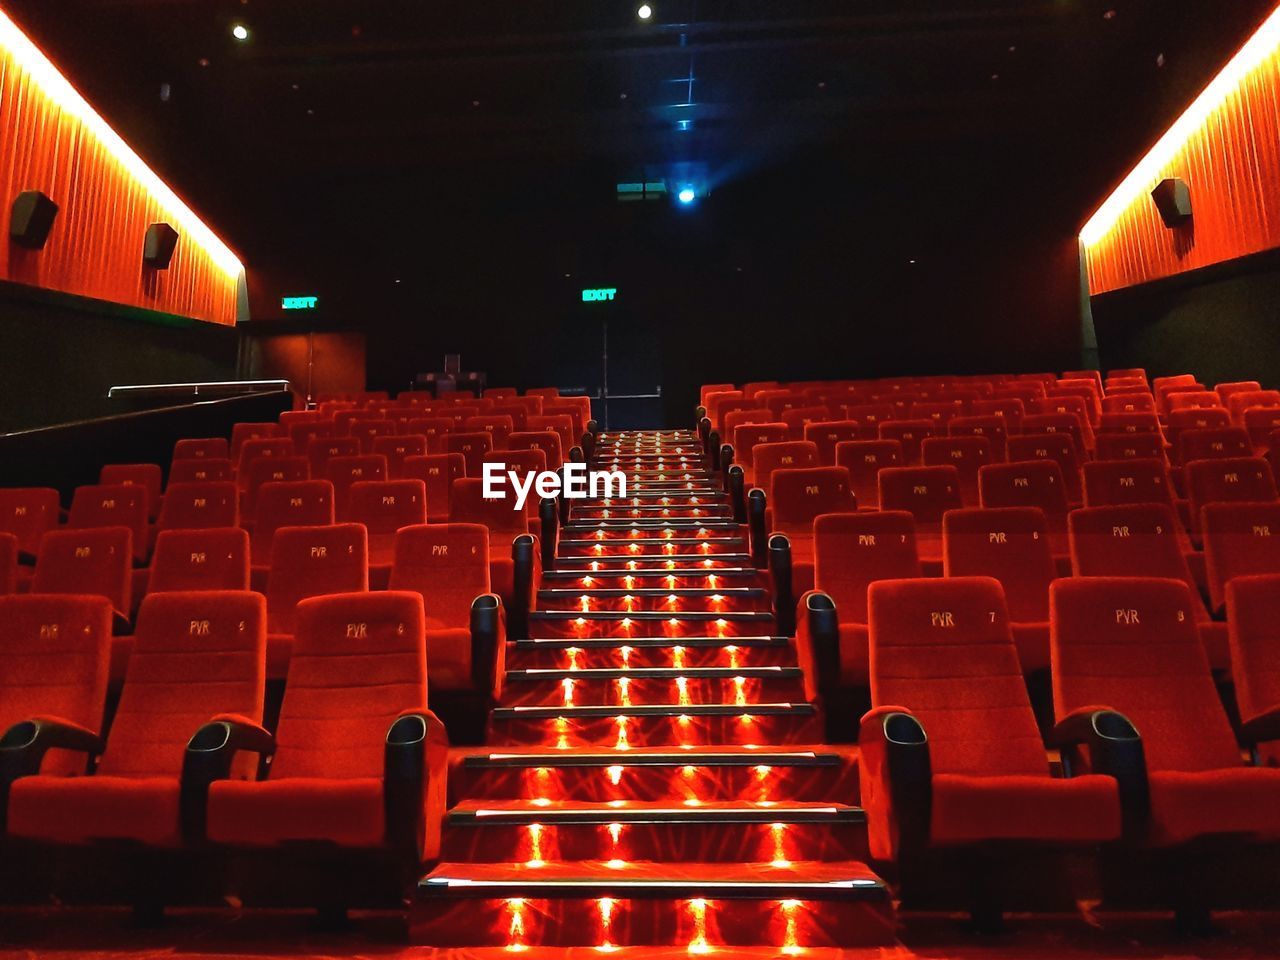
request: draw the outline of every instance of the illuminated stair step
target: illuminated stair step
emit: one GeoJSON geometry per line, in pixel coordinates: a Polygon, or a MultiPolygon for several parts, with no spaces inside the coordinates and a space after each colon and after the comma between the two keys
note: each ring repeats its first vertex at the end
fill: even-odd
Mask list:
{"type": "Polygon", "coordinates": [[[732,704],[745,711],[760,702],[790,702],[804,697],[802,675],[797,667],[733,668],[606,668],[582,670],[517,670],[507,672],[508,683],[500,703],[507,707],[554,706],[609,706],[616,710],[649,705],[679,704],[692,706],[732,704]]]}
{"type": "Polygon", "coordinates": [[[824,735],[821,718],[811,705],[774,702],[747,705],[723,704],[646,704],[569,707],[497,707],[490,719],[490,742],[520,743],[572,750],[600,745],[623,747],[654,746],[682,747],[708,744],[741,745],[810,743],[824,735]]]}
{"type": "Polygon", "coordinates": [[[676,647],[721,649],[731,646],[742,648],[765,647],[791,649],[791,642],[787,637],[757,635],[726,638],[708,636],[680,638],[657,637],[617,638],[581,638],[540,637],[514,641],[515,650],[566,649],[576,647],[586,649],[618,649],[627,646],[638,649],[657,648],[669,650],[676,647]]]}
{"type": "Polygon", "coordinates": [[[564,679],[595,681],[622,679],[647,679],[673,681],[679,678],[700,679],[722,679],[731,680],[737,677],[748,679],[795,679],[803,676],[799,667],[763,666],[738,668],[720,667],[702,667],[680,668],[658,667],[621,668],[551,669],[533,668],[507,671],[507,682],[542,681],[558,682],[564,679]]]}
{"type": "Polygon", "coordinates": [[[691,574],[711,570],[717,571],[753,569],[750,556],[746,554],[725,554],[706,556],[693,554],[673,557],[660,556],[643,558],[625,555],[615,556],[564,556],[557,559],[557,569],[592,572],[615,570],[630,571],[650,570],[691,574]]]}
{"type": "Polygon", "coordinates": [[[867,816],[861,808],[847,805],[810,802],[765,803],[737,801],[713,801],[691,805],[648,802],[580,803],[553,802],[544,806],[525,800],[506,800],[502,801],[470,800],[459,804],[449,811],[446,822],[452,826],[516,825],[539,824],[549,825],[578,824],[592,825],[661,823],[814,824],[864,824],[867,816]]]}
{"type": "Polygon", "coordinates": [[[791,667],[797,664],[795,649],[788,639],[735,638],[744,642],[727,639],[668,640],[664,638],[641,638],[620,642],[612,639],[566,640],[558,638],[536,642],[524,641],[508,647],[507,666],[511,669],[539,668],[569,670],[580,669],[666,668],[683,670],[710,667],[738,669],[746,667],[778,666],[791,667]]]}
{"type": "Polygon", "coordinates": [[[814,715],[815,709],[812,704],[801,702],[766,702],[746,706],[730,704],[650,704],[625,707],[602,705],[566,706],[531,706],[497,707],[493,710],[494,721],[525,719],[586,719],[605,718],[613,720],[646,718],[719,717],[737,718],[745,714],[755,717],[809,717],[814,715]]]}

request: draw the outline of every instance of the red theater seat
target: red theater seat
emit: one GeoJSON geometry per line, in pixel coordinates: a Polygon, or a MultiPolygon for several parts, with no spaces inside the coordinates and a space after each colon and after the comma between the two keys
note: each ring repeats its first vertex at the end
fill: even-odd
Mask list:
{"type": "Polygon", "coordinates": [[[425,483],[428,521],[434,523],[448,521],[452,482],[465,476],[465,458],[460,454],[443,453],[407,458],[404,467],[404,479],[420,479],[425,483]]]}
{"type": "Polygon", "coordinates": [[[800,440],[807,439],[805,435],[807,426],[812,423],[822,422],[830,419],[831,413],[824,405],[794,407],[783,412],[779,420],[787,425],[790,431],[790,439],[800,440]]]}
{"type": "Polygon", "coordinates": [[[925,439],[922,445],[923,466],[954,466],[959,476],[961,498],[964,505],[971,506],[978,504],[978,473],[981,467],[995,460],[991,440],[984,436],[972,435],[966,436],[932,437],[925,439]]]}
{"type": "Polygon", "coordinates": [[[547,469],[559,471],[564,463],[564,454],[559,435],[554,431],[518,431],[512,433],[508,439],[508,449],[513,451],[530,450],[542,451],[546,459],[547,469]]]}
{"type": "Polygon", "coordinates": [[[250,567],[249,534],[241,528],[220,528],[205,530],[163,532],[157,537],[148,584],[148,594],[214,590],[245,591],[250,587],[250,567]]]}
{"type": "Polygon", "coordinates": [[[234,481],[234,466],[228,458],[192,458],[194,459],[177,460],[171,465],[168,477],[168,487],[185,483],[227,482],[234,481]]]}
{"type": "Polygon", "coordinates": [[[1238,456],[1248,456],[1252,453],[1247,444],[1247,432],[1240,428],[1231,429],[1225,410],[1188,410],[1171,414],[1164,434],[1171,447],[1173,463],[1180,465],[1194,459],[1202,459],[1198,452],[1207,448],[1211,450],[1215,442],[1228,439],[1244,441],[1244,446],[1238,456]]]}
{"type": "Polygon", "coordinates": [[[348,516],[349,522],[363,524],[367,531],[371,583],[374,589],[384,588],[390,573],[396,533],[401,528],[425,523],[427,513],[425,484],[421,479],[357,482],[351,486],[348,516]]]}
{"type": "Polygon", "coordinates": [[[349,509],[351,487],[356,483],[370,481],[382,481],[387,479],[387,463],[384,455],[366,455],[333,457],[329,462],[326,469],[326,478],[333,484],[334,492],[335,514],[339,522],[346,522],[349,509]]]}
{"type": "Polygon", "coordinates": [[[1225,607],[1228,584],[1237,577],[1267,574],[1280,574],[1280,502],[1245,503],[1213,503],[1205,505],[1202,512],[1206,572],[1212,608],[1219,612],[1225,607]]]}
{"type": "Polygon", "coordinates": [[[147,518],[153,521],[158,515],[160,505],[163,481],[161,468],[155,464],[116,464],[102,466],[99,477],[99,485],[136,485],[144,489],[147,518]]]}
{"type": "Polygon", "coordinates": [[[1003,415],[987,414],[956,417],[948,422],[948,436],[953,438],[976,437],[986,438],[991,446],[991,457],[988,463],[1006,460],[1010,423],[1003,415]]]}
{"type": "Polygon", "coordinates": [[[108,598],[116,615],[127,622],[131,609],[132,587],[132,533],[126,526],[93,529],[50,531],[41,541],[31,587],[31,593],[93,595],[108,598]]]}
{"type": "Polygon", "coordinates": [[[61,508],[58,491],[51,488],[0,488],[0,532],[10,533],[17,537],[20,552],[33,561],[45,532],[57,528],[61,508]]]}
{"type": "Polygon", "coordinates": [[[388,480],[404,479],[404,462],[408,457],[427,455],[428,441],[424,435],[399,435],[397,436],[381,436],[374,439],[371,449],[372,454],[386,456],[388,468],[388,480]]]}
{"type": "Polygon", "coordinates": [[[1052,433],[1025,433],[1011,439],[1008,450],[1008,458],[1011,463],[1041,460],[1053,460],[1059,465],[1069,505],[1078,505],[1083,499],[1081,476],[1081,462],[1080,449],[1073,438],[1065,432],[1052,433]]]}
{"type": "Polygon", "coordinates": [[[1143,503],[1161,503],[1172,507],[1174,502],[1166,465],[1162,459],[1130,459],[1088,462],[1084,466],[1085,506],[1113,506],[1143,503]]]}
{"type": "Polygon", "coordinates": [[[1051,589],[1054,701],[1060,721],[1101,704],[1124,715],[1141,735],[1150,797],[1145,837],[1154,846],[1171,846],[1203,838],[1236,835],[1252,839],[1280,837],[1280,770],[1244,767],[1235,737],[1216,690],[1205,653],[1195,631],[1193,611],[1197,603],[1186,584],[1168,579],[1062,579],[1051,589]]]}
{"type": "Polygon", "coordinates": [[[182,777],[186,744],[201,725],[225,715],[256,724],[262,722],[265,607],[261,595],[241,592],[198,592],[149,595],[141,607],[134,649],[111,730],[93,775],[68,778],[44,774],[17,779],[10,791],[8,826],[10,835],[45,842],[76,844],[104,840],[127,840],[154,846],[176,846],[183,840],[182,777]]]}
{"type": "Polygon", "coordinates": [[[1069,508],[1067,491],[1059,463],[1053,459],[1039,459],[1005,464],[997,464],[982,468],[979,477],[980,501],[984,508],[1037,507],[1044,513],[1051,549],[1056,558],[1065,558],[1069,553],[1065,538],[1067,513],[1069,508]]]}
{"type": "Polygon", "coordinates": [[[265,569],[269,562],[272,541],[277,530],[283,527],[316,526],[332,525],[335,521],[334,494],[332,484],[326,480],[265,483],[258,494],[257,511],[252,529],[251,554],[253,566],[265,569]]]}
{"type": "Polygon", "coordinates": [[[790,430],[785,423],[770,421],[737,426],[729,439],[734,449],[734,462],[744,469],[744,482],[749,485],[754,485],[755,465],[755,449],[767,445],[786,444],[790,439],[790,430]]]}
{"type": "Polygon", "coordinates": [[[230,447],[226,438],[216,437],[214,438],[195,438],[178,440],[175,444],[172,457],[173,461],[192,459],[230,459],[230,447]]]}
{"type": "Polygon", "coordinates": [[[515,585],[512,545],[517,538],[530,535],[527,513],[515,509],[515,499],[509,497],[486,499],[483,494],[483,479],[466,477],[454,481],[451,490],[449,523],[479,524],[486,527],[490,534],[490,570],[492,590],[502,598],[505,605],[513,606],[515,585]]]}
{"type": "Polygon", "coordinates": [[[1165,444],[1161,435],[1157,432],[1151,433],[1100,433],[1095,437],[1096,455],[1099,461],[1113,461],[1143,459],[1157,459],[1163,462],[1165,457],[1165,444]]]}
{"type": "Polygon", "coordinates": [[[318,597],[299,604],[296,651],[290,665],[268,779],[257,781],[218,780],[209,789],[207,830],[210,841],[235,847],[272,847],[284,858],[300,843],[325,843],[341,848],[395,849],[415,864],[436,856],[443,807],[447,740],[442,726],[427,709],[427,665],[421,595],[395,592],[318,597]]]}
{"type": "Polygon", "coordinates": [[[921,465],[921,446],[924,439],[945,433],[945,428],[941,428],[931,419],[895,419],[882,422],[878,425],[878,435],[880,440],[896,440],[902,444],[904,463],[908,467],[921,465]]]}
{"type": "Polygon", "coordinates": [[[443,438],[453,430],[454,424],[450,418],[440,417],[415,417],[407,421],[404,430],[407,435],[421,435],[427,437],[428,453],[438,452],[443,444],[443,438]]]}
{"type": "Polygon", "coordinates": [[[823,514],[856,513],[857,507],[848,471],[842,467],[812,467],[797,469],[780,469],[773,472],[770,505],[773,532],[786,535],[791,544],[793,596],[798,596],[813,587],[813,572],[814,520],[823,514]]]}
{"type": "Polygon", "coordinates": [[[330,437],[326,438],[316,438],[308,442],[306,449],[306,455],[310,463],[311,477],[322,478],[327,477],[329,464],[332,460],[342,457],[354,457],[360,455],[359,441],[351,437],[330,437]]]}
{"type": "Polygon", "coordinates": [[[1030,414],[1023,419],[1022,432],[1027,435],[1052,434],[1068,434],[1074,442],[1077,453],[1083,458],[1092,447],[1093,431],[1086,433],[1084,420],[1082,414],[1068,412],[1066,413],[1044,413],[1030,414]]]}
{"type": "Polygon", "coordinates": [[[794,469],[815,467],[819,466],[818,448],[815,444],[805,441],[786,441],[782,442],[755,444],[752,456],[753,477],[752,485],[765,491],[767,497],[772,498],[770,487],[773,472],[780,469],[794,469]]]}
{"type": "Polygon", "coordinates": [[[246,442],[254,440],[275,438],[279,436],[279,429],[277,423],[238,423],[233,425],[229,455],[230,459],[238,463],[242,447],[246,442]]]}
{"type": "Polygon", "coordinates": [[[884,467],[900,467],[904,464],[901,442],[894,440],[866,440],[862,441],[843,441],[837,445],[836,464],[847,469],[850,473],[851,487],[857,502],[863,509],[879,509],[878,473],[884,467]]]}
{"type": "Polygon", "coordinates": [[[942,555],[941,526],[943,515],[949,510],[962,508],[959,475],[954,466],[883,468],[878,474],[880,510],[905,510],[915,517],[918,550],[926,573],[940,572],[942,555]]]}
{"type": "Polygon", "coordinates": [[[868,685],[867,591],[870,584],[880,579],[908,579],[922,575],[916,544],[914,518],[906,511],[886,511],[871,513],[826,515],[814,521],[814,587],[834,602],[839,635],[824,637],[818,621],[802,615],[798,621],[797,644],[802,664],[806,664],[806,679],[824,688],[831,686],[864,687],[868,685]],[[830,653],[839,654],[834,676],[815,675],[831,668],[830,653]],[[827,650],[818,649],[825,642],[827,650]]]}
{"type": "Polygon", "coordinates": [[[1202,508],[1208,503],[1231,502],[1271,502],[1277,500],[1277,490],[1269,463],[1261,458],[1244,457],[1236,458],[1191,461],[1185,466],[1193,537],[1199,534],[1202,508]]]}
{"type": "Polygon", "coordinates": [[[366,530],[361,524],[338,524],[329,526],[285,527],[278,529],[272,542],[266,592],[268,619],[267,669],[269,678],[276,679],[285,675],[291,653],[296,624],[296,609],[300,600],[332,593],[360,592],[368,590],[368,550],[366,530]]]}
{"type": "Polygon", "coordinates": [[[1259,391],[1248,391],[1234,394],[1228,398],[1227,404],[1233,423],[1240,425],[1244,424],[1244,416],[1247,410],[1259,408],[1280,408],[1280,391],[1274,390],[1263,390],[1259,391]]]}
{"type": "Polygon", "coordinates": [[[996,398],[976,400],[971,404],[972,417],[986,417],[990,416],[999,417],[1004,423],[1006,436],[1021,432],[1021,423],[1026,414],[1025,402],[1015,397],[996,398]]]}
{"type": "Polygon", "coordinates": [[[484,431],[477,432],[457,432],[448,434],[444,439],[444,451],[450,453],[460,453],[464,458],[467,477],[481,478],[483,470],[483,463],[495,449],[493,435],[484,431]]]}
{"type": "Polygon", "coordinates": [[[862,788],[873,858],[891,860],[908,853],[918,855],[945,848],[997,842],[1064,845],[1093,844],[1119,838],[1122,827],[1115,780],[1099,775],[1053,779],[1027,694],[999,583],[988,578],[959,578],[939,581],[917,580],[877,582],[869,588],[872,710],[863,720],[860,740],[862,788]]]}
{"type": "Polygon", "coordinates": [[[483,619],[473,623],[473,608],[480,597],[490,597],[494,604],[501,604],[490,588],[489,532],[480,524],[448,523],[405,527],[397,533],[390,587],[392,591],[412,591],[422,596],[426,615],[426,637],[430,690],[446,694],[480,693],[490,700],[501,691],[505,637],[485,632],[483,619]]]}
{"type": "Polygon", "coordinates": [[[239,496],[235,482],[204,482],[196,483],[170,484],[166,492],[156,531],[176,529],[205,529],[217,527],[234,527],[239,525],[239,496]]]}
{"type": "Polygon", "coordinates": [[[256,518],[258,500],[262,487],[269,483],[284,483],[310,480],[310,463],[306,457],[277,457],[273,456],[254,459],[247,464],[241,476],[241,486],[243,493],[241,508],[242,514],[245,518],[256,518]]]}
{"type": "Polygon", "coordinates": [[[361,454],[369,454],[377,452],[373,449],[376,440],[380,438],[389,438],[397,436],[401,431],[398,423],[393,419],[360,420],[351,425],[349,435],[359,441],[361,454]]]}
{"type": "Polygon", "coordinates": [[[818,450],[819,464],[823,466],[836,466],[836,448],[841,443],[873,438],[861,424],[851,420],[813,422],[805,425],[803,440],[814,443],[818,450]]]}
{"type": "Polygon", "coordinates": [[[108,527],[126,527],[132,532],[133,561],[140,564],[145,563],[150,553],[151,535],[148,520],[148,508],[145,490],[140,485],[120,484],[104,484],[79,487],[74,493],[67,526],[72,529],[92,529],[108,527]]]}
{"type": "Polygon", "coordinates": [[[1211,622],[1208,611],[1199,594],[1187,557],[1177,518],[1168,504],[1148,503],[1108,507],[1087,508],[1071,512],[1069,520],[1072,567],[1075,577],[1149,577],[1176,579],[1186,584],[1195,597],[1195,619],[1214,667],[1225,669],[1228,665],[1225,624],[1211,622]]]}
{"type": "Polygon", "coordinates": [[[241,445],[236,462],[236,473],[242,490],[246,488],[251,465],[261,459],[271,459],[292,457],[296,454],[292,441],[287,438],[256,438],[247,440],[241,445]]]}
{"type": "MultiPolygon", "coordinates": [[[[24,721],[47,717],[59,725],[84,732],[95,739],[102,726],[107,683],[112,617],[111,603],[101,597],[32,595],[0,597],[0,736],[24,721]]],[[[86,772],[85,754],[57,747],[46,741],[48,752],[31,763],[43,774],[69,776],[86,772]]],[[[6,738],[4,747],[16,748],[19,739],[29,739],[30,732],[24,738],[15,733],[6,738]]],[[[0,779],[0,811],[3,807],[6,784],[0,779]]]]}
{"type": "Polygon", "coordinates": [[[1004,591],[1014,639],[1024,672],[1047,669],[1049,665],[1049,631],[1048,588],[1057,575],[1043,513],[1035,508],[958,509],[947,513],[943,521],[944,553],[944,577],[989,577],[999,581],[1004,591]]]}
{"type": "MultiPolygon", "coordinates": [[[[1274,716],[1280,708],[1280,590],[1280,575],[1272,574],[1241,576],[1231,579],[1225,590],[1235,694],[1246,744],[1254,740],[1250,732],[1270,724],[1274,727],[1274,716]]],[[[1261,750],[1263,762],[1270,767],[1280,766],[1280,753],[1273,742],[1268,742],[1261,750]]]]}
{"type": "Polygon", "coordinates": [[[491,438],[491,450],[505,450],[510,436],[514,429],[513,419],[509,416],[486,415],[468,418],[463,424],[463,430],[467,433],[488,433],[491,438]]]}

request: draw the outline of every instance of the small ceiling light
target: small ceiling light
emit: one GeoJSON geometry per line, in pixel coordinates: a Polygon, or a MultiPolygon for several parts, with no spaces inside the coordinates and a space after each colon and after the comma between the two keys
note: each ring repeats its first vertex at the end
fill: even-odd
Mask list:
{"type": "Polygon", "coordinates": [[[652,6],[646,3],[640,6],[637,11],[638,18],[646,21],[652,18],[653,12],[652,6]]]}
{"type": "Polygon", "coordinates": [[[248,40],[250,35],[249,30],[243,23],[235,23],[232,28],[232,36],[238,41],[244,42],[248,40]]]}
{"type": "Polygon", "coordinates": [[[677,196],[680,203],[687,205],[692,203],[696,198],[696,193],[692,187],[686,186],[681,189],[677,196]]]}

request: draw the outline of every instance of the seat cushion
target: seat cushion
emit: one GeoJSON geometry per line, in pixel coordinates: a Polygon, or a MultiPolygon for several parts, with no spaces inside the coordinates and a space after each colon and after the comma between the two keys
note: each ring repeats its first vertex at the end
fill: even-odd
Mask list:
{"type": "Polygon", "coordinates": [[[155,846],[176,846],[180,839],[180,789],[178,779],[165,777],[134,778],[96,775],[80,777],[33,776],[20,779],[13,784],[9,800],[8,829],[13,836],[63,843],[84,843],[102,839],[128,839],[155,846]]]}
{"type": "Polygon", "coordinates": [[[1280,838],[1280,769],[1242,767],[1199,771],[1154,771],[1149,774],[1151,806],[1151,842],[1161,845],[1174,845],[1204,835],[1237,834],[1270,838],[1280,838]]]}
{"type": "Polygon", "coordinates": [[[340,846],[365,848],[382,846],[385,834],[383,783],[380,778],[326,779],[297,777],[271,781],[219,781],[211,786],[208,804],[208,839],[218,843],[245,846],[268,846],[290,841],[326,841],[340,846]]]}
{"type": "Polygon", "coordinates": [[[294,640],[291,634],[270,633],[267,637],[266,670],[266,678],[272,680],[281,680],[286,677],[292,653],[294,640]]]}
{"type": "Polygon", "coordinates": [[[1012,622],[1011,628],[1018,651],[1020,664],[1024,672],[1030,672],[1035,670],[1048,669],[1050,665],[1049,642],[1049,622],[1012,622]]]}
{"type": "Polygon", "coordinates": [[[429,627],[426,633],[426,639],[429,686],[431,690],[454,691],[469,691],[475,688],[471,674],[471,635],[469,629],[434,627],[429,627]]]}
{"type": "Polygon", "coordinates": [[[869,634],[868,625],[842,622],[839,627],[840,681],[844,687],[865,687],[869,685],[869,634]]]}
{"type": "Polygon", "coordinates": [[[931,841],[939,845],[959,844],[998,840],[1039,841],[1054,843],[1095,843],[1119,838],[1121,828],[1121,813],[1114,778],[1096,775],[1065,779],[1027,775],[981,777],[953,774],[936,774],[932,780],[931,841]]]}

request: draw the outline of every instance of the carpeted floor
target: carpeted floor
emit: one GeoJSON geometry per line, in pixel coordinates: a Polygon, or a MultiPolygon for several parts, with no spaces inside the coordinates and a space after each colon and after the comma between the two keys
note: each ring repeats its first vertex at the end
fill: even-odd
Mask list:
{"type": "MultiPolygon", "coordinates": [[[[159,928],[139,929],[126,911],[65,910],[0,910],[0,960],[51,958],[58,960],[124,960],[234,958],[298,958],[359,957],[389,960],[511,957],[507,950],[444,951],[404,946],[398,920],[388,915],[357,916],[342,933],[318,932],[309,914],[269,912],[184,912],[171,917],[159,928]]],[[[1183,939],[1175,934],[1168,920],[1149,916],[1108,916],[1097,922],[1076,917],[1013,919],[1003,935],[982,936],[969,933],[958,919],[940,916],[907,915],[902,930],[903,947],[884,950],[850,951],[806,951],[813,958],[844,957],[860,960],[1143,960],[1231,960],[1235,958],[1280,958],[1280,914],[1230,914],[1221,916],[1222,934],[1206,939],[1183,939]]],[[[615,950],[613,957],[670,960],[689,957],[687,950],[615,950]]],[[[525,950],[523,957],[600,958],[600,951],[585,948],[568,951],[525,950]]],[[[713,956],[762,958],[777,955],[776,951],[717,949],[713,956]]]]}

